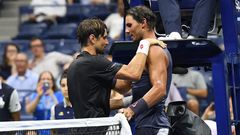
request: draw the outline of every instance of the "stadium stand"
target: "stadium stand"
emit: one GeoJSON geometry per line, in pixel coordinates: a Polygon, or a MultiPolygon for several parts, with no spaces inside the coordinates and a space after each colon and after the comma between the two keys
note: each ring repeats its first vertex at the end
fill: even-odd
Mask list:
{"type": "Polygon", "coordinates": [[[45,39],[76,39],[76,35],[77,25],[78,24],[72,23],[68,24],[63,24],[53,25],[41,36],[45,39]]]}
{"type": "Polygon", "coordinates": [[[17,36],[12,39],[29,39],[33,37],[41,37],[43,33],[44,33],[47,28],[47,25],[44,23],[41,23],[37,24],[26,24],[20,25],[19,32],[17,36]]]}

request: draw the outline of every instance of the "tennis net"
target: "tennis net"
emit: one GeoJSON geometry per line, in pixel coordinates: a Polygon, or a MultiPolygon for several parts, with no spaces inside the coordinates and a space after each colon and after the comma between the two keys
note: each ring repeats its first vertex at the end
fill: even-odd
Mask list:
{"type": "Polygon", "coordinates": [[[129,125],[124,115],[119,113],[114,116],[115,117],[97,118],[76,119],[64,120],[52,120],[32,121],[28,121],[8,122],[0,122],[0,135],[132,135],[131,130],[129,125]]]}

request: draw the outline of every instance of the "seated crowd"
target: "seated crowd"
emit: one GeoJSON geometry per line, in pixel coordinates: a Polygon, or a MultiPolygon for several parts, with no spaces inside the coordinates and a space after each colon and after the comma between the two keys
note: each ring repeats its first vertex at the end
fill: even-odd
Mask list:
{"type": "MultiPolygon", "coordinates": [[[[32,37],[29,43],[29,49],[25,52],[20,52],[19,46],[14,43],[10,43],[5,46],[2,59],[2,63],[0,66],[0,111],[4,105],[3,98],[9,97],[9,110],[11,113],[4,119],[0,115],[0,121],[21,120],[21,115],[23,120],[39,120],[62,119],[74,119],[74,114],[73,109],[68,97],[67,78],[66,76],[68,67],[75,58],[75,54],[69,55],[55,51],[46,53],[46,45],[41,38],[32,37]],[[1,89],[11,89],[4,97],[1,89]],[[25,119],[25,115],[32,116],[25,119]],[[58,113],[63,111],[63,114],[58,113]]],[[[180,74],[173,74],[172,78],[172,82],[167,100],[166,106],[173,101],[186,101],[188,109],[200,116],[203,114],[203,119],[211,119],[215,120],[215,116],[206,116],[209,110],[213,110],[209,100],[213,95],[208,95],[210,90],[211,80],[206,79],[205,74],[193,68],[188,68],[186,73],[180,74]],[[203,105],[204,100],[208,102],[203,105]],[[210,103],[210,107],[207,107],[210,103]],[[206,111],[203,109],[207,108],[206,111]]],[[[176,16],[175,21],[170,19],[168,14],[175,14],[179,10],[174,11],[166,5],[170,0],[165,1],[158,0],[161,15],[167,36],[165,37],[161,37],[162,40],[169,39],[183,39],[180,19],[182,18],[180,16],[176,16]],[[171,26],[170,21],[173,21],[171,26]]],[[[195,38],[206,38],[210,23],[213,13],[208,14],[207,20],[202,19],[205,23],[197,23],[199,18],[201,20],[199,13],[205,11],[205,8],[213,7],[215,2],[214,0],[208,0],[203,9],[196,8],[194,12],[190,32],[186,38],[190,39],[195,38]],[[198,28],[203,27],[205,28],[198,31],[198,28]]],[[[118,12],[110,15],[105,21],[108,28],[110,38],[113,40],[122,40],[123,12],[123,2],[118,0],[118,12]]],[[[57,9],[63,12],[54,15],[50,15],[47,13],[43,13],[44,9],[38,6],[38,9],[34,9],[34,13],[30,15],[27,23],[46,23],[49,25],[53,25],[58,19],[66,14],[64,7],[57,9]]],[[[78,3],[89,4],[110,3],[110,0],[92,0],[88,2],[84,0],[80,1],[74,0],[67,0],[68,4],[78,3]]],[[[110,99],[115,99],[124,100],[125,96],[115,92],[113,92],[110,99]]],[[[41,4],[42,0],[32,0],[31,5],[37,4],[35,5],[41,4]]],[[[63,0],[63,1],[57,4],[61,5],[65,5],[67,1],[63,0]]],[[[8,108],[5,107],[0,113],[4,111],[6,112],[8,108]]]]}

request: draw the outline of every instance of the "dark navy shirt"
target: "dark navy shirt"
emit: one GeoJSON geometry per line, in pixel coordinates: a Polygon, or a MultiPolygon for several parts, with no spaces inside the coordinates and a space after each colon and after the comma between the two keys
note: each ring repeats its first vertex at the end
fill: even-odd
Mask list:
{"type": "Polygon", "coordinates": [[[74,114],[72,106],[68,106],[65,101],[64,99],[64,101],[58,104],[51,109],[51,119],[74,119],[74,114]]]}
{"type": "Polygon", "coordinates": [[[0,121],[9,121],[13,120],[11,114],[10,110],[9,109],[10,100],[12,93],[14,90],[13,88],[8,85],[4,83],[2,83],[0,82],[1,87],[0,90],[0,121]]]}
{"type": "MultiPolygon", "coordinates": [[[[162,127],[170,127],[170,124],[164,110],[164,106],[165,102],[167,96],[166,96],[158,103],[152,107],[145,111],[134,117],[135,119],[135,126],[136,128],[145,127],[159,128],[162,127]]],[[[133,103],[144,96],[152,87],[152,85],[149,77],[149,73],[146,71],[144,71],[140,80],[132,84],[133,86],[132,90],[133,98],[133,103]]],[[[169,92],[171,82],[172,74],[172,63],[171,56],[167,49],[164,49],[164,50],[168,57],[169,64],[167,70],[167,83],[166,90],[168,94],[168,90],[169,92]]]]}

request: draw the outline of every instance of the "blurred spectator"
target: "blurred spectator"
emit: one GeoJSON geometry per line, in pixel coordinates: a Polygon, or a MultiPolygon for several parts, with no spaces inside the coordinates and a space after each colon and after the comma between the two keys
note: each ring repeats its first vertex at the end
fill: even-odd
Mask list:
{"type": "Polygon", "coordinates": [[[93,4],[91,5],[104,4],[109,4],[110,2],[110,0],[80,0],[80,3],[84,5],[88,5],[93,4]]]}
{"type": "Polygon", "coordinates": [[[3,79],[1,80],[6,80],[9,76],[16,73],[16,70],[14,62],[16,56],[19,51],[19,49],[17,45],[13,43],[10,43],[6,45],[4,49],[3,58],[2,57],[3,62],[0,66],[0,80],[3,79]]]}
{"type": "Polygon", "coordinates": [[[44,44],[42,40],[38,38],[33,38],[30,42],[30,43],[31,50],[33,57],[30,61],[29,68],[33,70],[32,71],[38,74],[39,74],[44,71],[49,71],[53,74],[54,78],[58,78],[61,72],[63,71],[62,68],[65,65],[67,65],[72,62],[73,58],[72,56],[67,55],[57,52],[51,52],[46,54],[44,51],[44,44]]]}
{"type": "Polygon", "coordinates": [[[120,39],[122,31],[123,31],[123,21],[124,11],[124,7],[123,0],[118,0],[118,11],[117,13],[113,13],[108,16],[105,21],[104,21],[108,29],[109,33],[109,37],[114,40],[116,40],[120,39]]]}
{"type": "Polygon", "coordinates": [[[66,0],[67,4],[70,5],[71,5],[75,3],[79,3],[75,0],[66,0]]]}
{"type": "Polygon", "coordinates": [[[52,106],[62,102],[63,98],[63,97],[60,91],[57,91],[56,85],[55,84],[55,80],[53,76],[50,72],[46,71],[45,71],[40,74],[38,82],[38,85],[35,93],[34,93],[27,98],[26,99],[26,112],[32,114],[33,112],[34,119],[39,120],[49,120],[50,118],[50,110],[52,106]]]}
{"type": "Polygon", "coordinates": [[[18,89],[17,90],[19,94],[20,101],[23,101],[24,96],[26,96],[30,92],[34,90],[36,90],[38,81],[38,75],[34,73],[30,70],[28,68],[28,58],[26,54],[22,53],[18,53],[16,57],[15,62],[17,73],[18,74],[12,75],[7,79],[6,83],[16,89],[18,89]],[[24,91],[19,91],[21,90],[26,90],[24,91]]]}
{"type": "Polygon", "coordinates": [[[56,23],[58,17],[62,17],[65,16],[66,12],[66,0],[32,0],[30,5],[33,6],[34,6],[33,14],[29,16],[29,21],[35,23],[44,22],[48,24],[51,24],[56,23]]]}
{"type": "MultiPolygon", "coordinates": [[[[188,39],[197,38],[202,38],[202,37],[206,38],[210,26],[210,22],[214,14],[216,4],[216,0],[199,0],[195,6],[193,13],[192,18],[188,39]]],[[[181,25],[181,13],[178,1],[174,0],[158,0],[158,3],[161,16],[165,32],[169,36],[165,38],[172,39],[181,39],[182,28],[181,25]]]]}
{"type": "Polygon", "coordinates": [[[176,86],[172,83],[171,83],[169,91],[168,96],[166,99],[165,103],[165,107],[166,105],[167,107],[170,102],[179,101],[183,101],[183,99],[178,90],[176,86]]]}
{"type": "Polygon", "coordinates": [[[10,86],[0,81],[0,121],[16,121],[20,120],[20,113],[21,107],[20,103],[18,99],[18,95],[16,90],[10,86]]]}
{"type": "Polygon", "coordinates": [[[63,102],[59,103],[60,104],[54,105],[51,109],[51,118],[52,120],[57,119],[73,119],[74,117],[73,109],[71,104],[69,100],[68,92],[67,79],[67,71],[65,70],[61,77],[60,81],[61,91],[64,97],[64,98],[63,102]]]}
{"type": "Polygon", "coordinates": [[[173,74],[172,79],[172,83],[176,85],[184,100],[185,97],[187,101],[187,105],[189,109],[190,110],[196,114],[198,115],[199,113],[199,102],[197,98],[203,98],[207,97],[208,92],[207,90],[207,86],[203,76],[200,72],[193,70],[189,68],[187,73],[185,74],[173,74]]]}
{"type": "MultiPolygon", "coordinates": [[[[216,122],[215,106],[214,102],[213,104],[212,102],[205,110],[202,116],[202,118],[204,121],[209,127],[211,129],[212,135],[217,135],[217,126],[215,120],[216,122]]],[[[229,100],[229,104],[230,118],[232,121],[234,118],[232,104],[232,99],[230,96],[229,100]]],[[[231,127],[232,135],[236,135],[235,128],[235,127],[233,124],[231,127]]]]}

